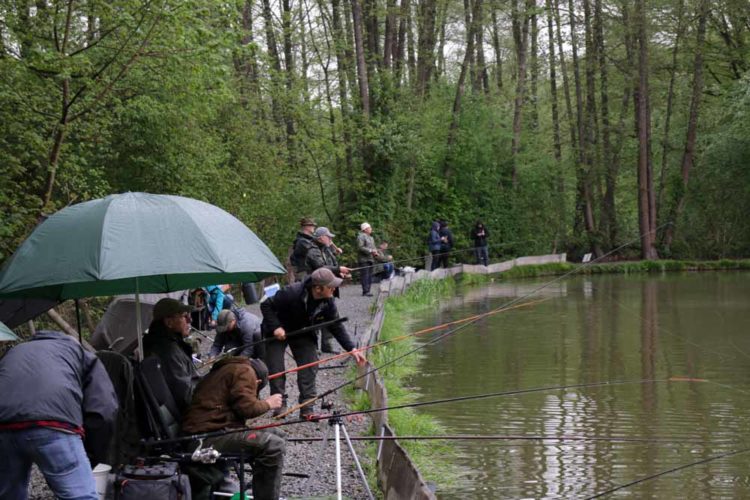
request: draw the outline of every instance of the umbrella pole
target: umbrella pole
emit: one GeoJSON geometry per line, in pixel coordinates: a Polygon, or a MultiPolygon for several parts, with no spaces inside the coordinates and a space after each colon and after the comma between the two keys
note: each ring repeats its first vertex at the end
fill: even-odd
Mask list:
{"type": "Polygon", "coordinates": [[[82,339],[81,318],[81,314],[79,304],[79,299],[75,299],[76,318],[77,322],[77,327],[79,339],[79,343],[83,344],[82,343],[82,339]]]}
{"type": "Polygon", "coordinates": [[[137,360],[142,361],[144,357],[143,349],[142,330],[143,332],[141,321],[141,312],[139,290],[139,286],[138,279],[136,276],[135,281],[135,295],[136,317],[136,327],[137,331],[136,333],[138,345],[138,351],[137,360]]]}

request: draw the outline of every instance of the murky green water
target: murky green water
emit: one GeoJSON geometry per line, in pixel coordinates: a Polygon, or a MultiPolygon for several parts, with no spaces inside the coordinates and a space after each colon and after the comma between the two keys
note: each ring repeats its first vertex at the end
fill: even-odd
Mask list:
{"type": "MultiPolygon", "coordinates": [[[[547,300],[528,308],[494,315],[425,350],[418,375],[409,380],[423,401],[465,395],[615,381],[626,383],[595,387],[562,389],[423,407],[418,410],[436,417],[449,434],[472,434],[550,438],[546,440],[455,441],[457,482],[450,486],[438,485],[440,498],[585,498],[658,473],[734,451],[748,451],[679,470],[620,489],[607,498],[654,498],[667,499],[750,498],[750,273],[703,273],[657,276],[603,276],[566,279],[534,295],[547,300]],[[613,438],[639,438],[647,441],[618,441],[613,438]]],[[[538,287],[544,280],[499,284],[470,290],[439,312],[420,317],[413,329],[489,311],[538,287]]]]}

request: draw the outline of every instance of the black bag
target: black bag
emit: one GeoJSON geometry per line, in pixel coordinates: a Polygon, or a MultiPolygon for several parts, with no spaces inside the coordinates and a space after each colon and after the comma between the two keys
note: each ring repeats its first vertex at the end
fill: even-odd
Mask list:
{"type": "Polygon", "coordinates": [[[115,500],[191,500],[191,490],[188,476],[180,473],[178,464],[174,462],[163,462],[151,465],[125,465],[117,475],[115,482],[115,500]]]}

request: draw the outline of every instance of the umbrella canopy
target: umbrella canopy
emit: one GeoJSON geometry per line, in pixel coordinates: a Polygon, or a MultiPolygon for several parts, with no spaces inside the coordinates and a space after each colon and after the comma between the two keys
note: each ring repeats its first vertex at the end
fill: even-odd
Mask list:
{"type": "Polygon", "coordinates": [[[244,224],[224,210],[204,202],[184,197],[141,193],[124,193],[74,205],[57,212],[35,229],[0,271],[0,298],[42,298],[56,300],[131,293],[161,293],[187,289],[209,284],[259,280],[269,275],[285,273],[285,269],[264,243],[244,224]]]}
{"type": "Polygon", "coordinates": [[[0,341],[16,341],[20,339],[4,324],[0,321],[0,341]]]}

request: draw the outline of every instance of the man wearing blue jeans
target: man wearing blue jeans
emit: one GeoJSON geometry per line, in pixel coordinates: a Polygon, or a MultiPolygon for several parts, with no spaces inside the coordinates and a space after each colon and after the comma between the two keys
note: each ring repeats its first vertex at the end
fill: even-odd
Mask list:
{"type": "Polygon", "coordinates": [[[29,341],[14,347],[0,361],[0,385],[3,389],[3,396],[0,402],[0,498],[25,500],[28,496],[28,485],[32,463],[37,465],[57,498],[97,500],[94,477],[87,452],[97,451],[91,456],[95,464],[104,453],[113,429],[118,406],[114,388],[106,371],[95,355],[84,350],[76,340],[60,332],[40,331],[29,341]]]}

